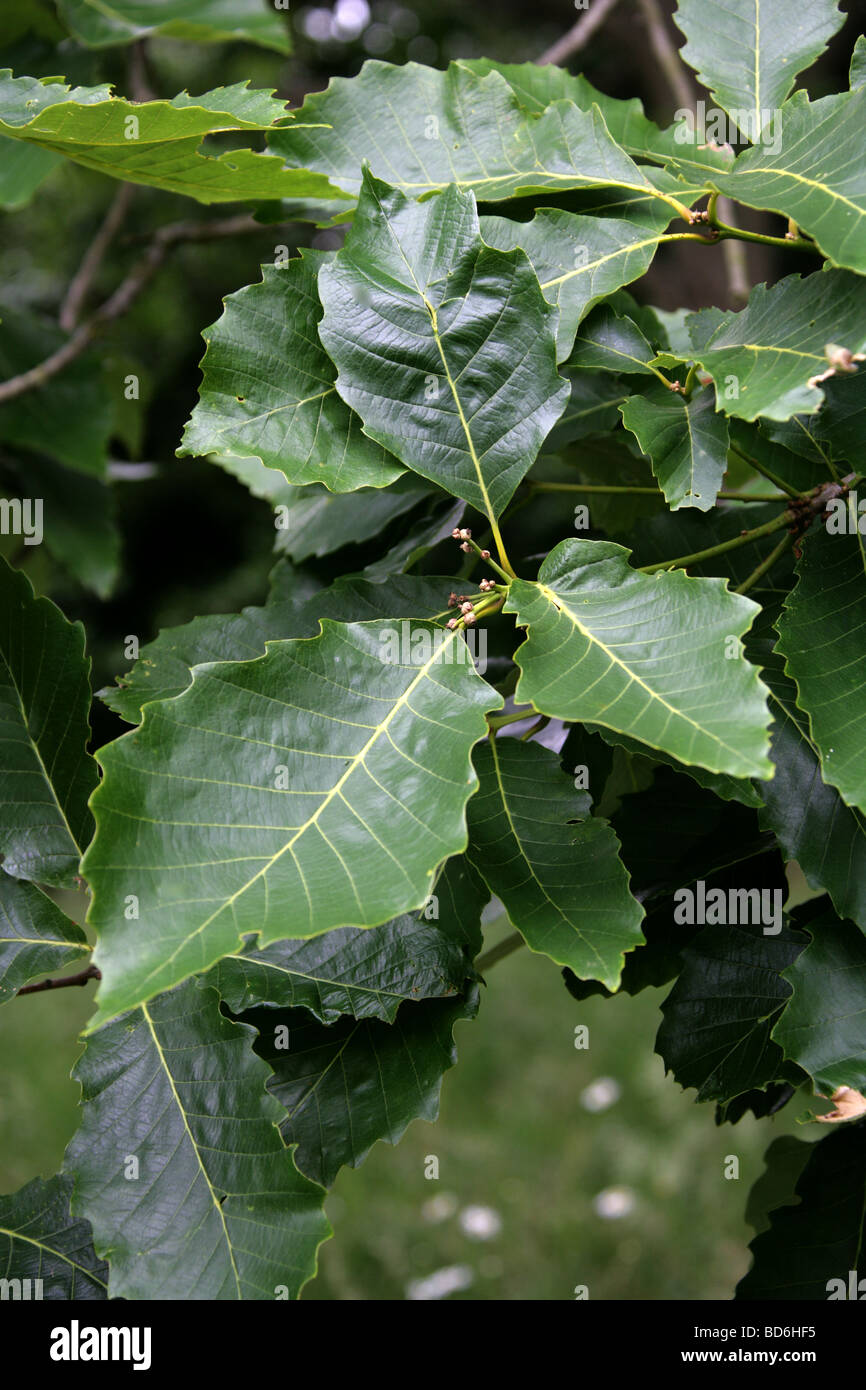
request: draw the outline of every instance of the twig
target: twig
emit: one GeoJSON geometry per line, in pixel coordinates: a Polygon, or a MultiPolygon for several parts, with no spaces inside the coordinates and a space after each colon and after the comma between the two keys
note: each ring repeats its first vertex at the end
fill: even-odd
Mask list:
{"type": "Polygon", "coordinates": [[[678,107],[682,109],[691,109],[694,99],[692,82],[680,59],[679,53],[668,32],[663,15],[656,0],[638,0],[649,34],[649,39],[657,61],[664,73],[678,107]]]}
{"type": "MultiPolygon", "coordinates": [[[[742,239],[730,237],[722,241],[722,252],[730,296],[738,307],[744,306],[750,296],[751,284],[749,276],[746,249],[742,239]]],[[[739,229],[733,204],[729,198],[719,197],[718,202],[722,216],[729,227],[739,229]]]]}
{"type": "Polygon", "coordinates": [[[43,385],[83,353],[93,338],[109,324],[126,313],[162,264],[171,248],[181,242],[202,241],[262,230],[262,225],[246,214],[207,223],[183,222],[168,224],[157,230],[147,250],[113,294],[87,319],[57,351],[29,370],[0,384],[0,404],[43,385]]]}
{"type": "Polygon", "coordinates": [[[772,471],[765,465],[743,450],[733,442],[729,442],[729,452],[740,458],[769,481],[790,497],[796,499],[802,495],[798,490],[772,471]]]}
{"type": "Polygon", "coordinates": [[[76,273],[70,283],[59,314],[59,325],[66,333],[71,333],[77,325],[79,314],[92,282],[113,239],[122,224],[133,196],[134,186],[125,182],[120,185],[94,238],[87,250],[76,273]]]}
{"type": "Polygon", "coordinates": [[[595,31],[599,28],[616,5],[619,0],[592,0],[590,7],[577,21],[567,33],[534,60],[538,65],[553,64],[562,65],[585,45],[595,31]]]}
{"type": "Polygon", "coordinates": [[[132,100],[136,102],[146,102],[156,99],[156,94],[151,83],[148,70],[147,51],[146,40],[142,39],[132,45],[128,51],[128,61],[127,68],[130,93],[132,100]]]}
{"type": "Polygon", "coordinates": [[[33,985],[23,987],[16,992],[19,996],[68,987],[83,986],[92,979],[97,980],[101,979],[101,973],[98,968],[91,964],[77,974],[56,979],[50,978],[33,985]]]}
{"type": "Polygon", "coordinates": [[[785,535],[769,553],[755,568],[740,585],[735,588],[734,593],[744,594],[760,580],[790,546],[790,537],[785,535]]]}
{"type": "Polygon", "coordinates": [[[481,955],[475,962],[475,967],[480,975],[501,959],[506,957],[525,944],[523,936],[518,932],[514,932],[488,951],[481,955]]]}

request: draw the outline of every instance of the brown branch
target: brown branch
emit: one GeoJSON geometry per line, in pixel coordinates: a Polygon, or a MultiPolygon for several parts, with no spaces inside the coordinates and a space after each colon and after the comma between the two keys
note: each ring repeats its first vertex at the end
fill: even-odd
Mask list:
{"type": "Polygon", "coordinates": [[[134,185],[125,182],[120,185],[94,238],[87,250],[76,273],[70,283],[59,314],[59,325],[66,333],[71,333],[77,325],[80,312],[93,280],[111,243],[125,218],[134,190],[134,185]]]}
{"type": "Polygon", "coordinates": [[[98,968],[91,964],[77,974],[56,979],[50,978],[33,985],[25,986],[16,992],[19,996],[68,987],[83,986],[92,979],[97,980],[101,979],[101,973],[98,968]]]}
{"type": "Polygon", "coordinates": [[[235,217],[202,223],[183,222],[168,224],[157,230],[146,251],[112,295],[83,323],[61,347],[42,362],[27,371],[0,384],[0,404],[42,386],[82,354],[92,340],[109,324],[127,312],[166,258],[170,249],[181,242],[204,241],[263,230],[262,225],[245,214],[235,217]]]}
{"type": "Polygon", "coordinates": [[[591,0],[590,7],[566,34],[534,60],[537,65],[553,64],[562,65],[572,56],[585,46],[595,31],[599,28],[616,5],[619,0],[591,0]]]}
{"type": "MultiPolygon", "coordinates": [[[[744,242],[732,237],[722,241],[722,252],[729,293],[737,308],[742,307],[748,301],[752,285],[749,277],[746,247],[744,242]]],[[[717,201],[717,207],[721,218],[730,227],[738,227],[734,206],[730,199],[720,196],[717,201]]]]}
{"type": "Polygon", "coordinates": [[[691,108],[694,100],[694,93],[691,79],[668,32],[663,14],[656,0],[637,0],[649,33],[650,43],[657,61],[664,73],[679,108],[684,109],[691,108]]]}
{"type": "Polygon", "coordinates": [[[157,95],[151,81],[148,66],[148,56],[146,40],[142,39],[130,46],[128,53],[127,73],[131,98],[136,103],[145,102],[157,99],[157,95]]]}

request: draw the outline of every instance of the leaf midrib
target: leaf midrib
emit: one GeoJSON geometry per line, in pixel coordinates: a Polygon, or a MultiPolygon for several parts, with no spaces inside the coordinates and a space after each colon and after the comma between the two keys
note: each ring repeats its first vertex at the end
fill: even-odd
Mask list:
{"type": "Polygon", "coordinates": [[[356,769],[363,764],[368,752],[387,729],[398,711],[406,706],[411,695],[440,657],[447,643],[452,643],[457,635],[455,631],[449,633],[435,649],[429,660],[418,669],[418,673],[394,703],[382,723],[378,724],[361,750],[350,759],[348,766],[337,782],[327,793],[311,818],[296,830],[289,841],[275,854],[269,857],[259,870],[216,908],[202,923],[180,941],[170,955],[151,970],[142,983],[142,990],[146,989],[154,977],[161,975],[180,953],[220,915],[231,906],[257,881],[267,875],[277,861],[285,854],[291,852],[296,841],[313,827],[322,813],[335,797],[341,794],[343,786],[356,769]]]}
{"type": "Polygon", "coordinates": [[[141,1004],[141,1011],[147,1025],[162,1068],[166,1077],[180,1117],[221,1224],[239,1300],[243,1297],[238,1269],[236,1264],[233,1245],[228,1231],[224,1213],[202,1159],[198,1145],[189,1126],[185,1109],[182,1103],[160,1042],[149,1010],[146,1004],[141,1004]]]}
{"type": "Polygon", "coordinates": [[[723,740],[716,734],[698,723],[683,711],[678,710],[642,680],[639,676],[635,675],[621,658],[599,638],[582,624],[570,608],[566,600],[540,581],[536,581],[536,585],[550,604],[560,613],[564,613],[589,642],[604,652],[612,663],[619,667],[634,683],[641,686],[654,701],[661,705],[675,718],[691,724],[697,731],[736,757],[738,761],[742,761],[742,754],[723,740]]]}

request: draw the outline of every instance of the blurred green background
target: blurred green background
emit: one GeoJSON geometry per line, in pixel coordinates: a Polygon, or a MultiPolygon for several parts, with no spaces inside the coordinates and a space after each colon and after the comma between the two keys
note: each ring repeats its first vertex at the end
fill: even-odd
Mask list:
{"type": "MultiPolygon", "coordinates": [[[[727,1299],[749,1264],[745,1201],[771,1139],[786,1132],[813,1139],[817,1126],[797,1126],[807,1102],[799,1096],[774,1119],[715,1127],[712,1106],[699,1106],[668,1077],[652,1048],[664,991],[579,1004],[568,995],[555,966],[522,950],[491,969],[478,1021],[456,1028],[461,1063],[445,1077],[441,1119],[435,1127],[416,1121],[396,1149],[379,1143],[360,1169],[342,1171],[327,1205],[337,1236],[323,1248],[319,1275],[303,1296],[326,1299],[404,1299],[436,1272],[449,1271],[453,1298],[571,1300],[575,1285],[587,1285],[592,1299],[727,1299]],[[590,1048],[574,1050],[574,1027],[589,1025],[590,1048]],[[739,1180],[723,1177],[727,1155],[740,1158],[739,1180]],[[426,1156],[439,1158],[439,1180],[424,1179],[426,1156]],[[594,1094],[611,1103],[588,1109],[594,1094]]],[[[173,454],[197,394],[202,331],[220,314],[222,296],[256,279],[277,244],[332,245],[333,234],[297,224],[211,245],[180,247],[130,313],[100,341],[105,361],[141,376],[142,401],[130,406],[115,444],[115,461],[149,464],[147,479],[115,483],[112,504],[117,577],[109,596],[97,598],[40,546],[21,557],[34,584],[87,626],[96,690],[126,668],[123,643],[130,632],[147,642],[162,626],[263,601],[272,555],[271,510],[204,460],[177,460],[173,454]]],[[[341,0],[292,8],[295,51],[288,59],[241,44],[201,46],[161,39],[148,45],[147,79],[158,96],[250,79],[296,103],[335,74],[353,74],[366,57],[444,65],[453,57],[486,55],[511,62],[534,58],[578,17],[566,0],[508,0],[470,7],[462,0],[341,0]]],[[[0,1013],[0,1191],[56,1171],[76,1124],[78,1086],[69,1079],[80,1029],[91,1010],[91,987],[17,1000],[0,1013]]],[[[115,192],[109,180],[67,163],[50,174],[31,206],[2,216],[3,265],[0,304],[56,319],[58,305],[115,192]]],[[[90,52],[59,34],[52,0],[23,0],[0,7],[0,64],[37,76],[62,73],[77,84],[113,80],[121,93],[130,90],[127,51],[90,52]]],[[[648,55],[646,35],[635,0],[623,0],[574,66],[612,96],[641,96],[650,114],[667,124],[677,106],[648,55]]],[[[726,302],[723,269],[691,248],[676,259],[662,254],[636,294],[668,308],[726,302]]],[[[96,280],[94,304],[114,289],[154,227],[179,218],[225,214],[139,187],[123,233],[96,280]]],[[[815,96],[845,85],[848,57],[866,7],[851,0],[849,22],[808,80],[815,96]]],[[[524,554],[545,549],[563,532],[551,510],[521,519],[519,547],[524,554]]],[[[370,556],[360,546],[311,565],[318,579],[362,566],[370,556]]],[[[125,726],[95,702],[94,745],[118,736],[125,726]]],[[[747,251],[753,281],[779,274],[771,253],[760,247],[747,251]]],[[[0,490],[28,464],[25,451],[0,452],[0,490]]],[[[443,557],[431,556],[428,571],[442,570],[443,557]]],[[[506,929],[492,922],[487,944],[506,929]]],[[[82,531],[78,545],[93,545],[92,532],[82,531]]]]}

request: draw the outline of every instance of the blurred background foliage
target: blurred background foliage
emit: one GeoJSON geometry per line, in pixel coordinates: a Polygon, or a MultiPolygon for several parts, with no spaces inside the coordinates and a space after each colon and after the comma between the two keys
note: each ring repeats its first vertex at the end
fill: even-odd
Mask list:
{"type": "MultiPolygon", "coordinates": [[[[442,1116],[435,1128],[416,1121],[398,1149],[379,1144],[359,1171],[343,1170],[327,1205],[339,1239],[324,1246],[320,1275],[304,1297],[338,1299],[450,1296],[486,1299],[570,1299],[575,1285],[589,1285],[591,1298],[726,1299],[748,1265],[745,1199],[770,1139],[783,1132],[813,1137],[815,1126],[799,1127],[803,1096],[773,1119],[716,1128],[711,1106],[698,1106],[668,1077],[652,1048],[664,991],[577,1004],[550,963],[522,951],[491,971],[479,1021],[456,1030],[461,1065],[444,1079],[442,1116]],[[578,1023],[590,1026],[590,1050],[573,1047],[578,1023]],[[739,1180],[723,1177],[729,1154],[740,1159],[739,1180]],[[429,1155],[439,1157],[439,1180],[423,1176],[429,1155]]],[[[135,307],[96,344],[114,414],[111,486],[66,473],[23,448],[0,442],[0,495],[13,495],[20,478],[31,476],[62,502],[62,530],[51,547],[22,548],[16,537],[0,537],[0,549],[87,630],[96,690],[127,668],[123,643],[134,633],[143,645],[165,626],[263,601],[273,560],[273,519],[269,507],[208,461],[174,458],[182,429],[196,399],[203,330],[219,316],[223,296],[255,280],[278,246],[334,246],[341,235],[296,222],[213,243],[178,246],[135,307]],[[129,372],[140,378],[140,400],[126,401],[122,385],[129,372]]],[[[457,0],[345,0],[291,8],[289,56],[243,43],[200,44],[154,37],[145,48],[89,50],[67,35],[50,0],[17,0],[0,8],[0,65],[34,76],[62,75],[78,85],[111,81],[123,95],[142,83],[157,97],[249,80],[296,104],[335,75],[353,75],[367,57],[445,66],[451,58],[485,56],[511,62],[534,59],[575,22],[575,9],[563,0],[505,0],[473,6],[457,0]]],[[[0,1012],[0,1191],[56,1170],[76,1122],[78,1086],[68,1078],[91,1002],[82,990],[31,998],[0,1012]]],[[[117,190],[112,180],[62,161],[27,206],[2,216],[1,322],[22,311],[54,323],[66,289],[117,190]]],[[[641,97],[649,114],[668,125],[677,106],[651,57],[638,3],[623,0],[572,65],[605,93],[641,97]]],[[[177,219],[221,217],[233,209],[200,207],[172,195],[137,186],[121,233],[93,285],[93,305],[113,291],[154,229],[177,219]]],[[[700,248],[664,250],[634,295],[667,309],[727,303],[723,267],[700,248]]],[[[570,529],[570,509],[548,499],[521,513],[509,550],[518,558],[544,551],[570,529]]],[[[848,23],[807,78],[813,97],[844,86],[853,36],[862,29],[866,5],[850,0],[848,23]]],[[[412,516],[368,546],[354,546],[307,563],[318,583],[361,567],[393,543],[412,516]]],[[[750,279],[776,279],[782,271],[766,247],[748,247],[750,279]]],[[[94,746],[120,735],[126,726],[96,701],[94,746]]],[[[453,571],[453,551],[445,545],[421,562],[429,573],[453,571]]],[[[506,929],[494,920],[490,940],[506,929]]]]}

